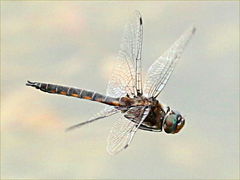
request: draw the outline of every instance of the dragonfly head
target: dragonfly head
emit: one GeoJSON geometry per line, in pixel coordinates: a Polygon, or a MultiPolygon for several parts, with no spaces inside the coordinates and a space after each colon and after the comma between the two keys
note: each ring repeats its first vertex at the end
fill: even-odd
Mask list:
{"type": "Polygon", "coordinates": [[[180,113],[176,111],[170,110],[170,108],[168,108],[168,110],[165,116],[163,124],[164,131],[167,133],[173,134],[177,133],[181,130],[185,123],[185,120],[180,113]]]}

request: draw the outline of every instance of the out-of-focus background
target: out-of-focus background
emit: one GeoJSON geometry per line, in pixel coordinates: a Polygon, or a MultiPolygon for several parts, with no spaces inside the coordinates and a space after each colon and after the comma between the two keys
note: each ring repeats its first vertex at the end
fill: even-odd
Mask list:
{"type": "Polygon", "coordinates": [[[1,174],[2,178],[82,178],[175,179],[215,179],[220,178],[227,179],[239,177],[239,2],[162,2],[88,2],[84,1],[58,2],[49,2],[1,2],[1,174]],[[89,89],[104,93],[107,85],[120,43],[124,25],[131,14],[136,9],[142,13],[144,24],[143,65],[144,71],[193,23],[197,28],[197,32],[189,44],[177,66],[173,75],[159,98],[164,103],[181,112],[186,118],[186,125],[179,134],[171,135],[139,131],[130,147],[116,156],[109,156],[105,149],[107,136],[115,117],[100,121],[68,133],[64,131],[70,125],[86,120],[104,107],[104,105],[75,98],[47,94],[25,86],[26,80],[52,83],[89,89]]]}

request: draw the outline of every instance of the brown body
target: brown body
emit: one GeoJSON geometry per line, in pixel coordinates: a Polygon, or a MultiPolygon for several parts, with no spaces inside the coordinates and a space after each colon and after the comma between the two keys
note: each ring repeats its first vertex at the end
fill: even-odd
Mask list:
{"type": "Polygon", "coordinates": [[[89,91],[82,89],[68,87],[56,85],[43,83],[33,82],[28,81],[27,85],[32,86],[45,92],[69,96],[85,99],[94,101],[102,103],[109,105],[114,106],[123,112],[126,113],[125,117],[131,120],[132,118],[129,117],[135,117],[137,112],[140,113],[141,109],[137,107],[143,107],[150,106],[151,108],[150,112],[149,113],[139,128],[144,130],[155,131],[161,131],[162,129],[162,125],[165,114],[165,113],[161,104],[154,98],[147,98],[141,95],[132,98],[127,96],[119,98],[116,98],[107,96],[91,91],[89,91]],[[128,111],[131,107],[136,107],[137,110],[137,111],[128,111]]]}
{"type": "Polygon", "coordinates": [[[162,131],[162,126],[163,120],[165,116],[165,111],[164,113],[163,107],[159,102],[159,101],[154,98],[147,98],[143,96],[139,96],[132,98],[128,97],[124,97],[120,98],[120,105],[123,106],[127,107],[142,106],[150,106],[151,108],[150,112],[149,113],[139,128],[144,130],[155,131],[162,131]]]}
{"type": "Polygon", "coordinates": [[[36,82],[32,82],[28,81],[27,86],[31,86],[36,88],[42,91],[55,94],[70,96],[79,98],[84,99],[90,100],[102,103],[114,106],[120,106],[119,98],[115,98],[103,95],[95,92],[82,89],[75,88],[71,87],[67,87],[58,85],[43,83],[36,82]]]}

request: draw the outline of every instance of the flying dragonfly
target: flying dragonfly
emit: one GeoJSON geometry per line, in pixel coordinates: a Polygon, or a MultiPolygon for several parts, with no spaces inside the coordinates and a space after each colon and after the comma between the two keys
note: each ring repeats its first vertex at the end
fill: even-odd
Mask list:
{"type": "Polygon", "coordinates": [[[174,134],[179,132],[183,127],[185,123],[185,119],[180,113],[161,103],[157,98],[167,83],[185,47],[194,33],[196,29],[192,26],[184,32],[176,42],[161,56],[152,64],[148,70],[144,83],[143,84],[142,71],[142,53],[143,31],[143,20],[140,12],[137,11],[133,13],[125,27],[121,44],[115,67],[114,65],[112,76],[108,83],[106,95],[95,92],[82,89],[57,85],[45,83],[27,81],[26,85],[34,87],[44,92],[69,96],[99,102],[108,105],[94,117],[84,122],[79,123],[68,128],[67,131],[71,130],[96,121],[116,114],[120,116],[115,122],[109,134],[107,141],[107,150],[111,155],[116,154],[128,147],[132,140],[138,129],[155,132],[161,132],[163,128],[165,132],[169,134],[174,134]]]}

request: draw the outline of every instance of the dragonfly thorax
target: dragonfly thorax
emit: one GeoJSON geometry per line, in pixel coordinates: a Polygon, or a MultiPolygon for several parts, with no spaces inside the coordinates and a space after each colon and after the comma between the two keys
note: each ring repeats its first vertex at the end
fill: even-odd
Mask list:
{"type": "Polygon", "coordinates": [[[144,107],[150,107],[150,110],[148,114],[144,120],[139,128],[145,130],[151,131],[155,131],[159,132],[162,131],[162,127],[164,118],[166,114],[163,108],[163,107],[156,98],[148,98],[144,96],[139,96],[131,98],[127,96],[125,97],[120,98],[120,105],[121,103],[123,109],[125,110],[121,111],[127,114],[123,115],[128,119],[132,121],[136,122],[139,120],[135,117],[140,117],[142,113],[143,115],[144,107]]]}
{"type": "Polygon", "coordinates": [[[158,102],[157,100],[152,98],[148,98],[144,96],[138,96],[132,97],[127,96],[120,98],[120,105],[124,107],[124,106],[127,107],[145,106],[153,106],[157,104],[158,102]]]}

